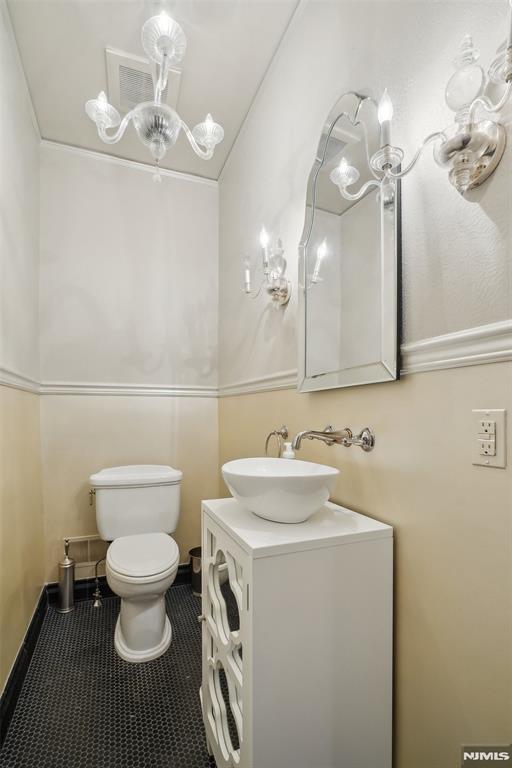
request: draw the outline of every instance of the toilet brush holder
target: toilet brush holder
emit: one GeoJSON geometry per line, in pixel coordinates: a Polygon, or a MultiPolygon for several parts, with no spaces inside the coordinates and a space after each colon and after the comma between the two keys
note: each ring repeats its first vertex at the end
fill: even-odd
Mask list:
{"type": "Polygon", "coordinates": [[[74,608],[74,589],[75,561],[69,557],[69,539],[64,539],[64,546],[65,554],[63,560],[59,562],[58,569],[59,576],[58,581],[59,591],[59,595],[57,611],[60,613],[66,613],[71,612],[74,608]]]}

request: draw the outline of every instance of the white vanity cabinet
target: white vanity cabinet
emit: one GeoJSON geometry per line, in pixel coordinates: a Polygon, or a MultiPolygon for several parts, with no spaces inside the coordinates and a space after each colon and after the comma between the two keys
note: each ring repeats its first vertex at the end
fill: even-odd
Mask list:
{"type": "Polygon", "coordinates": [[[202,524],[203,569],[202,574],[202,698],[203,716],[209,746],[219,768],[391,768],[392,687],[392,570],[393,548],[392,527],[330,503],[305,523],[291,525],[268,522],[247,511],[232,498],[204,502],[202,524]]]}

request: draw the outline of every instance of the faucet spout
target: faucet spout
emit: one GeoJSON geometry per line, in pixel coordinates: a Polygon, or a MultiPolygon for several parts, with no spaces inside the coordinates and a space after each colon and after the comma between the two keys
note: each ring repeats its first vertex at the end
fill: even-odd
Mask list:
{"type": "Polygon", "coordinates": [[[337,444],[343,444],[344,440],[352,438],[352,433],[350,429],[346,428],[342,430],[335,430],[332,426],[328,426],[323,430],[305,430],[298,433],[294,438],[292,444],[292,448],[296,450],[300,449],[302,440],[307,439],[311,440],[316,439],[321,441],[330,446],[337,444]]]}

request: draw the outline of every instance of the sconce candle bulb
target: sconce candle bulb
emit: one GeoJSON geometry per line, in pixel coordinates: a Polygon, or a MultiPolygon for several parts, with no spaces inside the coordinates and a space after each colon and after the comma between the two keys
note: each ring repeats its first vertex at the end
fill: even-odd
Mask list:
{"type": "Polygon", "coordinates": [[[380,99],[378,107],[378,119],[381,126],[381,147],[391,144],[391,122],[393,115],[393,106],[386,87],[380,99]]]}
{"type": "Polygon", "coordinates": [[[243,279],[244,287],[244,291],[246,294],[250,294],[252,289],[251,271],[251,267],[250,260],[248,256],[243,256],[242,259],[243,279]]]}
{"type": "Polygon", "coordinates": [[[262,248],[265,249],[268,247],[269,241],[269,236],[265,228],[266,227],[262,227],[260,234],[260,243],[262,248]]]}
{"type": "Polygon", "coordinates": [[[269,248],[268,250],[269,242],[269,236],[265,228],[266,227],[262,227],[260,234],[260,243],[262,251],[264,273],[268,275],[269,269],[269,248]]]}
{"type": "Polygon", "coordinates": [[[319,274],[322,262],[326,255],[327,251],[327,244],[325,238],[317,249],[316,261],[311,280],[316,285],[319,281],[319,274]]]}

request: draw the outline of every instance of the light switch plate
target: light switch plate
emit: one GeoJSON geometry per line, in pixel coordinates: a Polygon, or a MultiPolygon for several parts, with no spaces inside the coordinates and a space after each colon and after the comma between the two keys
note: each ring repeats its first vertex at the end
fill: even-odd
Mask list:
{"type": "Polygon", "coordinates": [[[506,468],[506,413],[505,409],[481,409],[472,411],[472,464],[488,467],[506,468]],[[482,428],[482,423],[489,422],[494,423],[494,433],[492,436],[495,441],[495,455],[484,455],[481,450],[483,441],[488,442],[490,437],[489,431],[482,428]]]}

